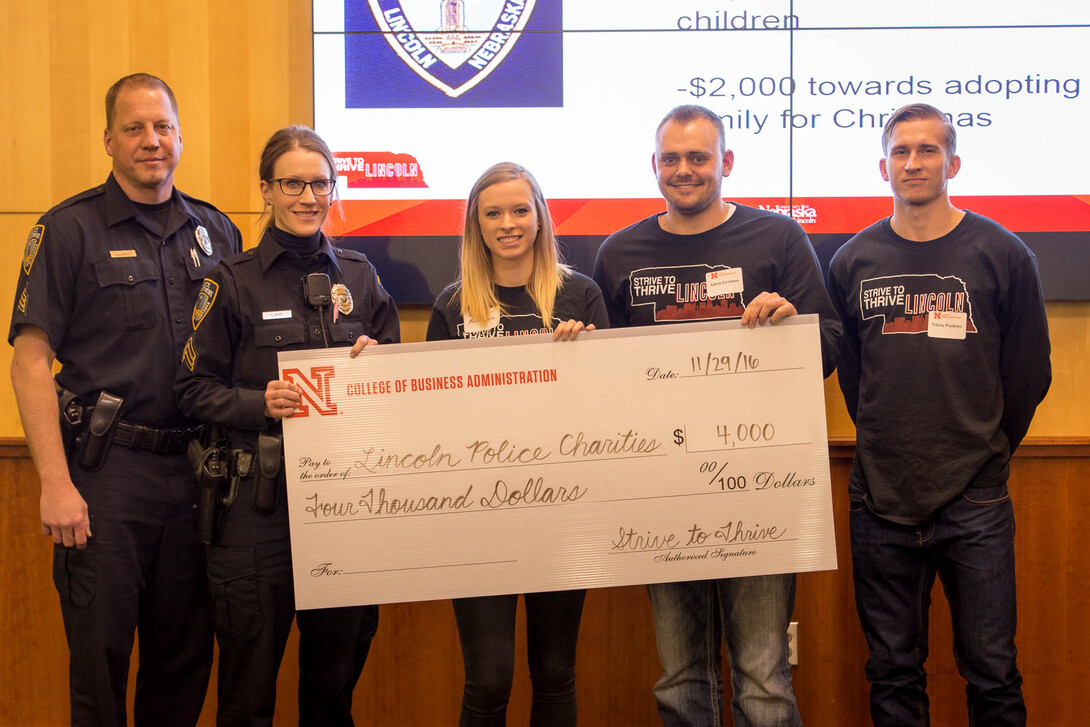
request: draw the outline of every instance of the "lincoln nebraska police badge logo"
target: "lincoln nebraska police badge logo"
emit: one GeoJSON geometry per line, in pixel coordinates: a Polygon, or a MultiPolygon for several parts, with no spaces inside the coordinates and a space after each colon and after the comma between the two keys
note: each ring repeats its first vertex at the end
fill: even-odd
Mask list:
{"type": "Polygon", "coordinates": [[[345,5],[346,53],[346,101],[349,108],[382,107],[418,108],[452,106],[562,106],[562,49],[560,0],[347,0],[345,5]]]}
{"type": "Polygon", "coordinates": [[[206,278],[203,282],[195,303],[192,316],[192,321],[193,329],[196,330],[212,307],[218,293],[218,284],[211,280],[206,278]]]}

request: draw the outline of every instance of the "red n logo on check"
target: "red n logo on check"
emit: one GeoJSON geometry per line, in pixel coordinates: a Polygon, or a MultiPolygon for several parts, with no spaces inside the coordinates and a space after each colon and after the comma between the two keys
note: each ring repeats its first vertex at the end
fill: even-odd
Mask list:
{"type": "Polygon", "coordinates": [[[317,366],[311,367],[309,376],[305,375],[300,369],[285,369],[283,373],[285,380],[298,385],[302,390],[302,403],[293,416],[298,417],[305,417],[310,415],[310,406],[314,407],[318,414],[324,416],[338,414],[338,408],[331,398],[331,381],[334,375],[334,366],[317,366]]]}

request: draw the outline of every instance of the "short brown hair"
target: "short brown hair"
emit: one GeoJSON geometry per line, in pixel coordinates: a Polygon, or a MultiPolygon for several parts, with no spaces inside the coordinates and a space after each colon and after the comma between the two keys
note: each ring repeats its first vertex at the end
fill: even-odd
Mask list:
{"type": "Polygon", "coordinates": [[[721,155],[726,152],[725,129],[722,119],[719,115],[707,108],[699,105],[688,104],[675,107],[661,120],[656,130],[656,141],[659,132],[667,123],[672,122],[683,124],[702,118],[708,120],[717,132],[719,141],[719,151],[721,155]]]}
{"type": "Polygon", "coordinates": [[[921,120],[934,119],[942,122],[945,136],[946,151],[950,156],[954,156],[956,152],[956,129],[948,116],[932,105],[921,103],[917,103],[904,106],[894,112],[884,128],[882,138],[883,155],[888,155],[891,141],[895,126],[900,123],[915,120],[921,120]]]}
{"type": "Polygon", "coordinates": [[[121,78],[108,89],[105,100],[106,120],[106,128],[110,129],[116,115],[116,100],[121,91],[128,87],[160,89],[166,94],[170,102],[176,119],[178,119],[179,113],[177,101],[170,87],[161,79],[153,75],[145,73],[136,73],[121,78]]]}

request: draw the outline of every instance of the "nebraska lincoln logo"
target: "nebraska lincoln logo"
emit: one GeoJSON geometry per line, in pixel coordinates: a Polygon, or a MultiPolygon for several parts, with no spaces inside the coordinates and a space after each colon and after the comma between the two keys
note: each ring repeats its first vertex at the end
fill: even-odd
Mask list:
{"type": "Polygon", "coordinates": [[[562,52],[560,0],[345,0],[346,105],[350,108],[421,108],[454,106],[537,107],[562,105],[562,52]]]}
{"type": "Polygon", "coordinates": [[[325,416],[338,414],[338,408],[336,403],[332,401],[331,383],[335,372],[333,366],[315,366],[310,369],[309,375],[305,374],[298,368],[285,369],[283,373],[284,380],[288,381],[300,387],[302,403],[293,415],[295,417],[304,417],[309,416],[311,406],[315,409],[319,415],[325,416]]]}

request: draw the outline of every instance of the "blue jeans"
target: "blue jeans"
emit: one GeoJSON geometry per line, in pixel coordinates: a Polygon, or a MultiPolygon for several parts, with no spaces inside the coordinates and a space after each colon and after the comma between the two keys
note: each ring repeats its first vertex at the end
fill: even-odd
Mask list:
{"type": "Polygon", "coordinates": [[[784,574],[727,579],[647,585],[653,608],[658,653],[664,672],[654,688],[660,716],[665,726],[720,727],[723,721],[721,643],[725,636],[732,672],[732,711],[736,727],[798,727],[801,723],[792,688],[788,654],[787,631],[794,605],[796,575],[784,574]]]}
{"type": "Polygon", "coordinates": [[[926,727],[929,723],[925,663],[928,653],[928,612],[936,573],[942,584],[951,608],[955,657],[959,672],[967,681],[969,724],[989,727],[1026,724],[1026,712],[1021,691],[1022,679],[1016,664],[1016,604],[1013,507],[1005,484],[992,487],[974,488],[938,512],[931,523],[921,526],[900,525],[880,518],[862,503],[851,503],[850,528],[857,608],[870,652],[865,674],[871,685],[870,699],[872,720],[879,727],[907,725],[926,727]]]}

